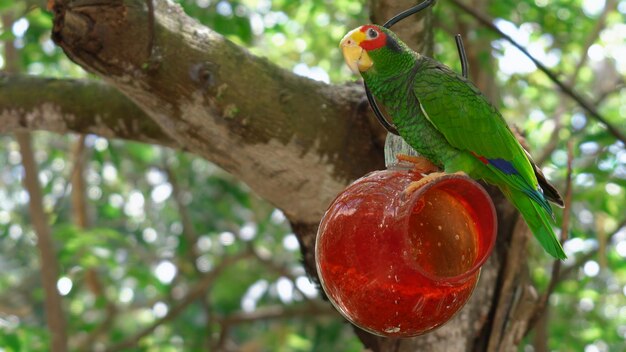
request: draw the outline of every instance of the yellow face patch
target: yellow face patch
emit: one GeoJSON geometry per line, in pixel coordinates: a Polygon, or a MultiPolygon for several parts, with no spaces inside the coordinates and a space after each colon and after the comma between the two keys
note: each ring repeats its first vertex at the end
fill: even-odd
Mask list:
{"type": "Polygon", "coordinates": [[[363,41],[366,39],[366,34],[359,29],[361,28],[356,28],[345,35],[341,42],[342,43],[351,39],[358,45],[363,41]]]}
{"type": "Polygon", "coordinates": [[[358,28],[353,30],[344,36],[340,43],[344,58],[348,67],[355,73],[366,72],[373,64],[372,60],[364,49],[360,45],[361,42],[366,39],[366,35],[358,28]]]}

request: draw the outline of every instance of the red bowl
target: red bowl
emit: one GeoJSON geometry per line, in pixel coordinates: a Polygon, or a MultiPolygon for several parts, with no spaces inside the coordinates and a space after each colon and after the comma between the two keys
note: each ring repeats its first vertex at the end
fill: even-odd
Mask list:
{"type": "Polygon", "coordinates": [[[333,304],[350,322],[363,329],[380,336],[407,337],[419,335],[440,326],[452,318],[467,302],[478,279],[480,268],[491,253],[495,240],[497,224],[495,210],[490,197],[480,185],[466,176],[454,174],[438,177],[412,192],[405,191],[410,184],[423,178],[420,174],[407,169],[392,169],[373,172],[350,185],[334,200],[321,221],[316,241],[316,263],[322,287],[333,304]]]}

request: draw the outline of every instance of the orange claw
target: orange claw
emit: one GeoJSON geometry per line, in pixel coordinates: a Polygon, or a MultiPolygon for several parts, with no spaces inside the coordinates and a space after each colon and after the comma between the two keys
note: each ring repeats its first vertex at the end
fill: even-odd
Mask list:
{"type": "Polygon", "coordinates": [[[424,174],[427,174],[439,171],[438,167],[427,159],[423,157],[417,156],[412,156],[404,154],[397,154],[396,157],[399,162],[403,161],[411,163],[415,166],[413,169],[417,172],[424,174]]]}
{"type": "MultiPolygon", "coordinates": [[[[438,178],[449,174],[442,172],[432,172],[417,181],[412,182],[405,188],[404,192],[408,195],[410,195],[417,190],[428,183],[438,178]]],[[[452,174],[452,175],[456,175],[467,176],[463,171],[459,171],[452,174]]]]}
{"type": "Polygon", "coordinates": [[[417,190],[426,184],[440,177],[445,175],[445,173],[443,172],[432,172],[434,173],[430,173],[419,180],[413,182],[408,185],[404,191],[407,195],[410,195],[417,190]]]}

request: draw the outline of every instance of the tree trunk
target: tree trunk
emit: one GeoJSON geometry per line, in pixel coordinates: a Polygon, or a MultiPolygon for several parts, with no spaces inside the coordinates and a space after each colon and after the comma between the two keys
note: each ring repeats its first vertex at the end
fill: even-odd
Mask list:
{"type": "MultiPolygon", "coordinates": [[[[161,144],[192,152],[215,163],[249,185],[260,196],[284,211],[300,241],[307,271],[315,277],[314,246],[318,222],[332,199],[350,182],[372,170],[383,168],[383,132],[370,112],[360,84],[329,85],[297,76],[253,55],[188,17],[177,4],[163,0],[120,0],[110,1],[71,0],[55,2],[53,38],[71,59],[124,94],[96,83],[48,81],[40,87],[45,101],[25,103],[34,95],[14,94],[14,99],[2,99],[16,87],[38,83],[36,78],[0,77],[0,126],[5,130],[42,128],[58,132],[75,131],[161,144]],[[74,92],[81,87],[93,93],[78,97],[88,102],[110,96],[112,104],[95,108],[66,102],[53,91],[56,85],[74,92]],[[20,108],[15,101],[20,99],[30,108],[20,108]]],[[[377,351],[406,351],[419,349],[429,351],[515,350],[530,318],[536,294],[528,282],[525,250],[528,234],[523,223],[517,223],[517,213],[498,191],[491,191],[498,213],[499,234],[495,252],[482,269],[481,278],[469,303],[452,321],[432,333],[414,339],[392,340],[373,336],[356,329],[365,346],[377,351]]],[[[423,14],[398,25],[399,35],[409,35],[408,43],[424,53],[433,53],[430,11],[423,14]]],[[[398,11],[414,5],[414,1],[397,1],[397,8],[390,6],[391,2],[371,0],[373,21],[380,24],[398,11]]]]}

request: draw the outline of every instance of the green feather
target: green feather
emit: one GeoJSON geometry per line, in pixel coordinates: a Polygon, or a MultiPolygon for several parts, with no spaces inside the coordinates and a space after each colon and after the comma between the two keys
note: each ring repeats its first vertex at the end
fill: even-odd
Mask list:
{"type": "Polygon", "coordinates": [[[534,236],[545,250],[547,252],[554,257],[563,260],[567,258],[565,253],[551,226],[551,220],[544,209],[538,204],[521,192],[516,190],[510,190],[500,187],[505,195],[521,213],[526,223],[529,227],[534,236]]]}

